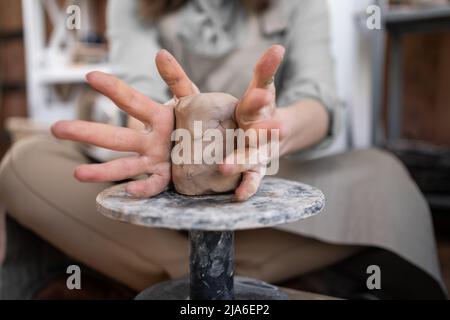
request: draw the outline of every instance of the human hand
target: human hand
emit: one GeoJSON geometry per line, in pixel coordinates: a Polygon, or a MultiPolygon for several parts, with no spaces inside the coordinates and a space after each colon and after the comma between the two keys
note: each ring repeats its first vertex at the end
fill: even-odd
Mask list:
{"type": "MultiPolygon", "coordinates": [[[[171,181],[171,166],[170,157],[172,145],[171,136],[174,126],[174,119],[173,106],[160,104],[133,89],[120,80],[111,75],[99,72],[92,72],[87,75],[86,80],[93,88],[109,98],[120,108],[134,118],[143,123],[145,129],[137,130],[84,121],[59,121],[52,126],[52,134],[58,138],[86,143],[117,151],[135,152],[136,156],[117,159],[106,163],[81,165],[75,169],[74,175],[77,179],[84,182],[103,182],[118,181],[145,174],[151,175],[146,179],[128,183],[126,188],[127,192],[137,197],[150,197],[156,195],[165,190],[171,181]]],[[[161,50],[156,57],[156,62],[160,75],[168,85],[175,97],[179,98],[199,93],[197,88],[189,79],[172,55],[165,50],[161,50]]]]}
{"type": "MultiPolygon", "coordinates": [[[[280,143],[283,139],[284,135],[284,131],[283,123],[276,107],[276,91],[274,83],[274,77],[284,57],[285,49],[279,45],[274,45],[267,50],[261,57],[257,63],[254,70],[254,75],[248,87],[246,92],[238,104],[235,111],[235,119],[239,127],[245,131],[250,130],[255,130],[258,134],[261,129],[265,129],[269,135],[272,129],[278,130],[280,143]]],[[[220,169],[223,174],[231,176],[242,172],[242,180],[239,186],[235,191],[235,199],[238,201],[245,201],[255,194],[266,172],[266,166],[269,161],[271,156],[279,156],[277,155],[263,155],[260,151],[261,146],[258,142],[258,146],[249,147],[244,150],[237,149],[234,154],[226,159],[220,169]],[[237,164],[233,161],[239,157],[236,153],[245,152],[247,159],[251,153],[257,153],[262,156],[265,160],[257,164],[245,163],[247,164],[237,164]]]]}

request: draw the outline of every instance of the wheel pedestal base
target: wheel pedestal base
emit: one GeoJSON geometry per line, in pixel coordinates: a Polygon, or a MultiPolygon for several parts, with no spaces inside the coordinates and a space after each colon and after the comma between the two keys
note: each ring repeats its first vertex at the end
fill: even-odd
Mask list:
{"type": "MultiPolygon", "coordinates": [[[[282,291],[277,287],[259,280],[241,277],[235,277],[234,282],[234,292],[235,300],[287,300],[288,298],[287,294],[282,291]]],[[[148,288],[143,291],[136,296],[134,300],[189,300],[189,278],[180,279],[164,282],[148,288]]]]}

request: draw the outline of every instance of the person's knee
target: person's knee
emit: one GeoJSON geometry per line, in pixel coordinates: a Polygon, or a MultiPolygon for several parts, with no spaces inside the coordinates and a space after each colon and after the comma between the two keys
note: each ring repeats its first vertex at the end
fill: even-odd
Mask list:
{"type": "Polygon", "coordinates": [[[400,177],[410,179],[410,175],[406,168],[397,157],[393,154],[386,151],[381,150],[377,149],[367,149],[369,150],[354,151],[357,155],[358,162],[358,166],[366,166],[366,172],[370,175],[382,179],[396,177],[400,177]]]}
{"type": "Polygon", "coordinates": [[[373,159],[372,163],[377,164],[382,167],[394,170],[405,170],[404,166],[398,158],[393,154],[387,151],[382,150],[378,149],[367,149],[369,150],[361,151],[366,154],[364,155],[367,157],[373,159]]]}
{"type": "Polygon", "coordinates": [[[30,145],[28,139],[19,141],[12,146],[8,151],[2,160],[0,166],[0,197],[3,198],[2,194],[12,183],[11,179],[12,179],[15,173],[15,168],[21,161],[24,157],[24,153],[28,153],[27,150],[30,145]]]}
{"type": "Polygon", "coordinates": [[[15,142],[4,157],[0,165],[0,201],[6,205],[7,210],[11,213],[10,207],[13,206],[13,202],[23,194],[24,189],[27,185],[27,177],[30,171],[40,170],[33,165],[40,156],[48,152],[47,148],[48,144],[54,143],[50,137],[32,137],[15,142]]]}
{"type": "Polygon", "coordinates": [[[35,158],[39,154],[41,147],[41,141],[42,141],[40,137],[33,137],[21,140],[13,144],[3,159],[0,165],[0,181],[2,188],[9,186],[9,180],[11,177],[10,173],[16,174],[20,172],[20,168],[29,162],[30,158],[35,158]]]}

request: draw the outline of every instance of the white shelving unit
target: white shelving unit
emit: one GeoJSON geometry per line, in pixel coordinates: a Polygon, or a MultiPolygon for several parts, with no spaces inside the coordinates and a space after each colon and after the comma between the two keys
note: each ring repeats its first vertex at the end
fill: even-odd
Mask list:
{"type": "Polygon", "coordinates": [[[92,4],[92,0],[66,1],[62,7],[58,6],[58,0],[22,0],[27,71],[28,108],[30,117],[38,122],[50,123],[62,119],[73,119],[76,115],[76,107],[77,99],[82,88],[86,74],[94,70],[106,72],[111,72],[108,64],[77,65],[70,62],[70,51],[75,42],[74,32],[67,29],[66,24],[67,14],[66,9],[69,5],[76,4],[81,7],[81,30],[77,30],[79,35],[90,30],[88,9],[92,4]],[[47,28],[46,14],[51,24],[51,33],[47,40],[46,32],[47,28]],[[62,86],[66,87],[64,91],[69,92],[65,97],[58,93],[62,86]]]}

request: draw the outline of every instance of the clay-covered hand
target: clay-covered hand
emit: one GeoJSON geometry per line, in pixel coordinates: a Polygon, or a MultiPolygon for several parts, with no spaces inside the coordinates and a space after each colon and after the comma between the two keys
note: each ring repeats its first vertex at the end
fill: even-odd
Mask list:
{"type": "MultiPolygon", "coordinates": [[[[254,130],[258,133],[260,129],[265,129],[270,133],[272,129],[278,129],[279,135],[280,143],[284,136],[284,130],[283,123],[280,119],[276,106],[276,91],[274,82],[274,78],[277,71],[283,60],[285,49],[279,45],[273,45],[261,56],[254,69],[254,74],[246,92],[239,102],[235,112],[235,118],[239,128],[246,130],[254,130]]],[[[220,166],[220,171],[227,176],[234,176],[242,172],[242,180],[235,192],[235,197],[237,201],[245,201],[255,194],[265,174],[266,165],[272,155],[268,154],[268,159],[262,163],[252,165],[244,164],[237,164],[231,159],[237,159],[237,154],[227,159],[224,164],[220,166]]],[[[258,153],[261,146],[257,145],[256,147],[249,150],[238,150],[235,152],[258,153]]]]}
{"type": "MultiPolygon", "coordinates": [[[[172,147],[171,136],[174,129],[174,112],[172,107],[160,104],[152,100],[128,86],[123,82],[111,75],[99,72],[94,72],[87,75],[87,82],[95,89],[112,100],[120,108],[131,116],[144,124],[145,130],[137,130],[84,121],[59,121],[52,126],[52,132],[57,138],[86,143],[117,151],[135,152],[136,156],[117,159],[106,163],[81,165],[77,167],[74,174],[77,179],[84,182],[101,182],[118,181],[145,174],[150,176],[146,179],[130,182],[127,186],[127,192],[138,197],[148,197],[156,195],[165,190],[171,181],[171,168],[170,155],[172,147]]],[[[161,50],[156,57],[156,63],[160,74],[170,88],[175,97],[180,98],[193,95],[199,92],[189,79],[174,58],[166,50],[161,50]]]]}

